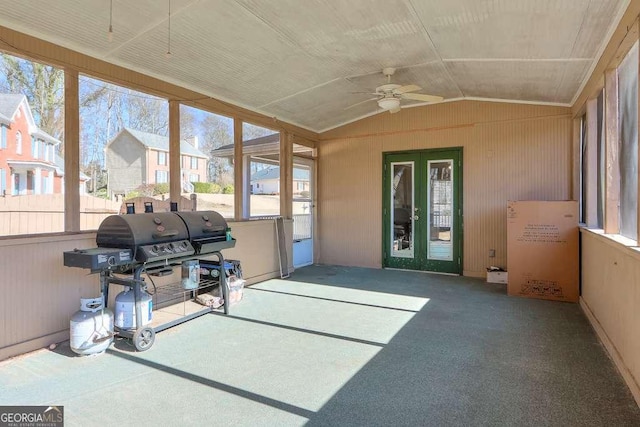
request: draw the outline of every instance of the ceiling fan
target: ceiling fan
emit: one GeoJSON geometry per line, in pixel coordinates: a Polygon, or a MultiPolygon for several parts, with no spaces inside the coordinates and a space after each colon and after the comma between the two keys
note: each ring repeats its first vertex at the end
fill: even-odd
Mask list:
{"type": "Polygon", "coordinates": [[[400,107],[401,99],[408,99],[426,102],[439,102],[445,98],[439,96],[423,94],[411,93],[423,89],[419,86],[415,85],[407,85],[403,86],[398,84],[391,83],[391,77],[397,69],[390,67],[382,69],[382,73],[387,77],[387,83],[376,88],[372,94],[377,96],[352,105],[345,109],[348,109],[364,103],[375,100],[380,108],[391,113],[395,113],[400,111],[400,107]]]}

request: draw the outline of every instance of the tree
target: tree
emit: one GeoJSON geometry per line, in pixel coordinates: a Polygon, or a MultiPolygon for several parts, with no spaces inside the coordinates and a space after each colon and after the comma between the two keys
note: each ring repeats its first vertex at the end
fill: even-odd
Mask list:
{"type": "Polygon", "coordinates": [[[180,138],[185,140],[192,137],[196,136],[197,134],[196,128],[198,128],[200,124],[194,113],[193,108],[182,105],[180,105],[180,138]]]}
{"type": "Polygon", "coordinates": [[[205,153],[209,154],[210,158],[209,163],[208,177],[209,181],[218,183],[223,186],[233,182],[233,175],[231,172],[231,167],[228,159],[213,156],[212,154],[214,149],[227,145],[232,145],[234,142],[232,130],[232,120],[225,117],[213,114],[207,114],[202,122],[203,134],[204,139],[202,148],[205,153]]]}
{"type": "Polygon", "coordinates": [[[21,59],[1,52],[0,57],[0,70],[5,78],[0,80],[0,88],[3,92],[24,94],[28,101],[36,122],[41,129],[56,138],[62,140],[64,131],[64,74],[63,70],[31,61],[21,59]]]}
{"type": "Polygon", "coordinates": [[[265,136],[271,135],[278,132],[271,129],[266,128],[254,125],[244,122],[243,125],[243,140],[246,141],[257,138],[265,136]]]}

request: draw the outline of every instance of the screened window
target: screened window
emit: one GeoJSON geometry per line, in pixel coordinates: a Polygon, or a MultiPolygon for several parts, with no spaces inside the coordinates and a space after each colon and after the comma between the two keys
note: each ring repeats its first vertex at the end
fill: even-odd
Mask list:
{"type": "Polygon", "coordinates": [[[270,129],[243,122],[243,155],[249,168],[249,180],[245,184],[245,194],[251,194],[244,209],[249,212],[249,217],[257,218],[276,215],[280,215],[280,187],[279,183],[280,171],[280,134],[270,129]]]}
{"type": "Polygon", "coordinates": [[[183,156],[183,165],[182,180],[187,183],[185,187],[192,187],[191,192],[197,193],[198,209],[214,209],[226,218],[233,218],[235,202],[234,195],[234,124],[233,119],[188,106],[180,105],[180,129],[182,144],[192,155],[196,149],[201,155],[197,156],[183,156]],[[198,185],[188,185],[197,181],[198,185]]]}
{"type": "Polygon", "coordinates": [[[167,153],[162,151],[158,151],[158,165],[167,165],[167,153]]]}
{"type": "Polygon", "coordinates": [[[169,149],[168,126],[169,109],[167,100],[82,75],[79,78],[80,112],[80,168],[81,202],[94,208],[81,213],[81,230],[97,229],[103,219],[111,214],[120,212],[125,201],[136,204],[136,212],[143,212],[142,202],[153,198],[154,210],[169,210],[169,203],[167,199],[169,176],[168,170],[158,171],[159,152],[167,153],[169,149]]]}
{"type": "Polygon", "coordinates": [[[637,213],[638,205],[637,201],[638,189],[638,53],[638,41],[620,64],[618,72],[619,122],[620,139],[619,144],[620,196],[620,210],[619,215],[620,223],[620,234],[637,241],[637,213]]]}

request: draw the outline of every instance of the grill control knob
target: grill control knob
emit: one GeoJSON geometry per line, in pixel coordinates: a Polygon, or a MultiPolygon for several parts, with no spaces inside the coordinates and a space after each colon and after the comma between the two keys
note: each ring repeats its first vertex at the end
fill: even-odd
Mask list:
{"type": "Polygon", "coordinates": [[[162,222],[160,218],[156,217],[153,220],[153,221],[156,225],[160,225],[162,222]]]}
{"type": "Polygon", "coordinates": [[[207,215],[203,215],[202,218],[204,221],[209,221],[209,217],[207,215]]]}
{"type": "Polygon", "coordinates": [[[151,249],[152,252],[157,253],[159,251],[159,247],[156,245],[154,245],[151,249]]]}

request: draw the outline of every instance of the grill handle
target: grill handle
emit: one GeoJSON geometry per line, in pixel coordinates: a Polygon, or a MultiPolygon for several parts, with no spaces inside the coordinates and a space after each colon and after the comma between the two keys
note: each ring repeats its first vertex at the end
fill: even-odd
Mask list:
{"type": "Polygon", "coordinates": [[[167,230],[163,232],[154,233],[153,235],[154,239],[164,238],[177,236],[179,233],[179,231],[175,230],[167,230]]]}
{"type": "Polygon", "coordinates": [[[203,227],[202,232],[208,234],[220,231],[223,229],[218,226],[219,227],[203,227]]]}

